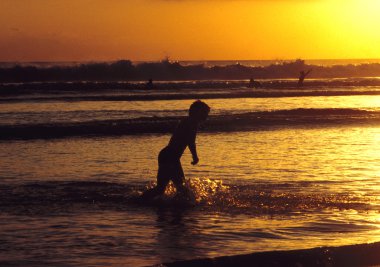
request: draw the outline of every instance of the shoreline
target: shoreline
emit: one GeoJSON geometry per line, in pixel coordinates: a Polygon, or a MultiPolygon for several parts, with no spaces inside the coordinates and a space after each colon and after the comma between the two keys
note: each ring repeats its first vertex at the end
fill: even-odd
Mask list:
{"type": "Polygon", "coordinates": [[[247,254],[228,256],[224,256],[213,258],[207,258],[179,261],[169,263],[165,263],[156,266],[173,267],[191,267],[216,266],[220,267],[251,266],[343,266],[371,266],[380,264],[380,242],[373,243],[350,245],[335,247],[320,247],[308,249],[261,252],[247,254]]]}

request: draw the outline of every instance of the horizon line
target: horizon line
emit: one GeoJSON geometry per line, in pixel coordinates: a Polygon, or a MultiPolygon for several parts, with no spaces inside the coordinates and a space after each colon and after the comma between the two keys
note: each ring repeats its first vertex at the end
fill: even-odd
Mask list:
{"type": "MultiPolygon", "coordinates": [[[[231,61],[286,61],[294,61],[298,60],[309,61],[325,60],[332,61],[337,60],[335,61],[346,60],[380,60],[380,58],[300,58],[282,59],[278,58],[272,59],[173,59],[167,58],[171,62],[195,62],[210,61],[214,62],[231,61]]],[[[96,60],[98,59],[86,60],[37,60],[23,61],[19,60],[9,61],[11,60],[0,61],[0,63],[58,63],[91,62],[115,62],[124,60],[134,62],[158,62],[166,60],[166,58],[160,59],[138,60],[133,60],[125,58],[119,58],[121,59],[96,60]]]]}

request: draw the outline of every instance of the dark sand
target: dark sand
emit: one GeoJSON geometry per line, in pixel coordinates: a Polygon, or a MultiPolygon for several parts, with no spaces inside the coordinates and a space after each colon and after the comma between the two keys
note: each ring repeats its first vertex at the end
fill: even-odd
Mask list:
{"type": "Polygon", "coordinates": [[[195,266],[199,267],[206,266],[219,266],[224,267],[229,266],[233,267],[242,266],[295,266],[299,267],[320,266],[340,266],[344,267],[349,266],[373,266],[380,265],[380,242],[376,243],[355,245],[336,247],[325,247],[300,250],[282,251],[262,252],[243,255],[228,256],[213,258],[199,259],[162,264],[161,266],[174,267],[191,267],[195,266]]]}

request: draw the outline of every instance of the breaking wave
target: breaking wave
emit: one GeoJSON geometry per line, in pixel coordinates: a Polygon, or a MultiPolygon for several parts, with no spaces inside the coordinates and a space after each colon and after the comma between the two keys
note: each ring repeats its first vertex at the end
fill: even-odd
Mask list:
{"type": "Polygon", "coordinates": [[[346,79],[320,79],[308,80],[302,88],[297,88],[297,80],[293,79],[281,80],[260,80],[261,88],[249,88],[249,80],[231,80],[233,81],[219,80],[169,81],[155,82],[152,88],[147,88],[146,82],[51,82],[19,83],[0,84],[0,102],[37,101],[54,101],[58,100],[69,101],[134,101],[194,99],[199,98],[205,99],[226,98],[261,97],[286,97],[309,96],[332,96],[355,95],[380,95],[380,78],[348,78],[346,79]]]}
{"type": "Polygon", "coordinates": [[[288,78],[296,76],[302,70],[313,68],[312,76],[321,78],[342,77],[360,77],[379,76],[380,70],[380,64],[375,62],[369,63],[326,66],[307,64],[302,60],[297,60],[290,62],[275,63],[267,66],[251,66],[247,65],[227,63],[227,65],[219,65],[207,66],[203,64],[182,64],[178,62],[172,62],[167,59],[160,62],[144,62],[139,64],[135,64],[128,60],[122,60],[115,62],[103,62],[61,66],[57,65],[41,67],[34,65],[25,66],[21,65],[0,67],[0,82],[24,82],[47,81],[117,81],[121,80],[126,81],[146,80],[150,78],[157,80],[193,80],[216,79],[226,79],[231,80],[236,79],[263,78],[288,78]]]}
{"type": "MultiPolygon", "coordinates": [[[[206,123],[201,127],[201,131],[206,132],[246,131],[255,130],[262,130],[281,127],[308,127],[329,126],[350,125],[354,124],[363,125],[369,124],[376,125],[380,123],[380,111],[374,110],[348,109],[350,108],[333,109],[298,109],[255,112],[210,116],[206,123]]],[[[72,122],[45,123],[31,124],[0,124],[0,139],[60,138],[74,136],[110,136],[139,134],[156,133],[169,133],[173,131],[181,117],[177,116],[171,116],[167,117],[147,117],[127,119],[118,119],[72,122]]]]}

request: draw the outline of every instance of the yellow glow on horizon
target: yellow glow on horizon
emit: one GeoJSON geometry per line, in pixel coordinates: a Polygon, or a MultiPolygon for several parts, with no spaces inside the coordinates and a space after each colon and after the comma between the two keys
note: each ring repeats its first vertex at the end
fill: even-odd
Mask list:
{"type": "Polygon", "coordinates": [[[380,58],[380,52],[377,46],[380,41],[380,34],[377,28],[380,23],[380,17],[377,13],[380,9],[380,0],[323,0],[301,1],[294,0],[272,1],[230,1],[226,0],[198,1],[131,0],[127,1],[83,0],[79,1],[17,0],[3,0],[0,4],[0,61],[12,60],[111,60],[125,58],[135,60],[157,60],[169,55],[173,59],[220,59],[289,59],[302,58],[306,59],[319,58],[380,58]]]}
{"type": "Polygon", "coordinates": [[[380,42],[380,35],[378,31],[378,25],[380,25],[380,18],[378,15],[378,10],[380,10],[380,2],[375,0],[366,0],[362,1],[350,0],[352,1],[347,1],[343,4],[339,1],[332,5],[330,10],[325,12],[326,19],[324,29],[331,34],[326,39],[326,44],[335,49],[340,50],[342,54],[362,54],[364,58],[379,55],[379,50],[376,44],[380,42]]]}

